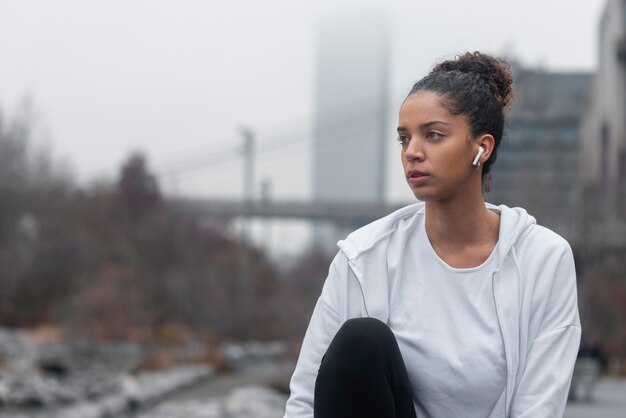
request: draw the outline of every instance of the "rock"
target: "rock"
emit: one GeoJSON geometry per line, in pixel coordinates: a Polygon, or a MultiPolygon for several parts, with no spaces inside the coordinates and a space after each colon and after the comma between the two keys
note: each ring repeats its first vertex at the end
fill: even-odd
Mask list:
{"type": "Polygon", "coordinates": [[[262,342],[256,341],[252,341],[245,343],[233,343],[224,345],[221,350],[221,355],[232,370],[241,370],[249,367],[253,367],[258,364],[265,364],[273,362],[279,362],[283,360],[289,349],[289,345],[285,342],[281,341],[262,342]]]}
{"type": "Polygon", "coordinates": [[[193,401],[168,402],[161,405],[157,408],[149,413],[141,415],[138,418],[222,418],[226,418],[223,408],[219,400],[215,400],[199,401],[195,400],[193,401]]]}
{"type": "Polygon", "coordinates": [[[148,412],[139,416],[139,418],[281,418],[284,413],[284,409],[287,397],[271,389],[259,386],[246,386],[234,389],[225,397],[210,399],[203,401],[198,400],[186,401],[173,401],[167,402],[148,412]]]}
{"type": "Polygon", "coordinates": [[[253,386],[234,389],[224,400],[224,409],[227,416],[235,418],[280,418],[284,413],[284,409],[287,398],[278,392],[268,388],[253,386]]]}
{"type": "Polygon", "coordinates": [[[189,366],[175,367],[165,371],[157,372],[148,372],[142,373],[137,376],[137,402],[142,404],[153,401],[160,398],[167,393],[182,387],[190,385],[201,379],[209,377],[215,374],[215,370],[207,366],[197,366],[189,366]]]}

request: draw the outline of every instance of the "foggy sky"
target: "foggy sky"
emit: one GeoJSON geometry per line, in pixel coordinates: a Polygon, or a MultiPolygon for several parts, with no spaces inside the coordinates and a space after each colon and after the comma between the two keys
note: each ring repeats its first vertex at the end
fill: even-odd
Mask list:
{"type": "MultiPolygon", "coordinates": [[[[70,160],[80,180],[114,176],[125,156],[133,149],[145,150],[153,167],[163,173],[168,167],[181,168],[225,150],[235,150],[241,141],[237,128],[245,124],[257,130],[259,142],[292,137],[295,144],[286,152],[268,153],[258,160],[255,185],[263,178],[270,178],[274,197],[309,197],[310,185],[308,145],[314,96],[314,75],[318,16],[339,7],[350,8],[358,19],[358,2],[325,2],[320,8],[315,1],[275,0],[185,1],[125,0],[90,1],[80,0],[0,0],[0,107],[11,114],[26,96],[34,103],[45,140],[50,139],[55,154],[70,160]]],[[[413,82],[423,76],[436,61],[466,50],[478,50],[515,56],[527,65],[539,65],[552,70],[592,70],[596,64],[597,27],[604,0],[532,0],[521,2],[494,0],[464,1],[387,1],[392,31],[392,100],[399,104],[413,82]]],[[[240,196],[243,181],[239,159],[216,167],[160,179],[168,190],[209,195],[240,196]]],[[[398,157],[391,155],[388,195],[393,199],[408,199],[411,195],[401,176],[398,157]]],[[[392,114],[389,128],[390,150],[395,150],[393,132],[395,128],[392,114]]]]}

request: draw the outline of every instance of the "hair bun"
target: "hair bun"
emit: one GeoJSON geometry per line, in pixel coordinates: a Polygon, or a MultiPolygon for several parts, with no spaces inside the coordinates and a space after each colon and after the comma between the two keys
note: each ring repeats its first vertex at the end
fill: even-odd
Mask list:
{"type": "Polygon", "coordinates": [[[455,59],[445,61],[435,66],[431,73],[450,71],[459,71],[465,73],[471,73],[475,74],[488,84],[500,105],[504,108],[510,105],[514,97],[512,86],[513,82],[513,76],[509,65],[505,60],[476,51],[477,52],[467,52],[461,55],[456,56],[455,59]]]}

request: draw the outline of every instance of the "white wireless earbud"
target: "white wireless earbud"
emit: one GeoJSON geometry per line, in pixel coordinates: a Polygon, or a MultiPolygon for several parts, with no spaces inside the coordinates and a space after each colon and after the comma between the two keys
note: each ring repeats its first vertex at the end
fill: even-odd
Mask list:
{"type": "Polygon", "coordinates": [[[476,166],[478,163],[482,154],[483,154],[484,150],[485,149],[481,146],[480,146],[477,154],[475,158],[472,163],[473,166],[476,166]]]}

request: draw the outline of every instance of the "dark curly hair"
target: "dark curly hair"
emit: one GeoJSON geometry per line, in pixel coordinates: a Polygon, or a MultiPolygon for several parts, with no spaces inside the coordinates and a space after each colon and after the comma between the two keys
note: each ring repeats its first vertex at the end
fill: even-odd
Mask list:
{"type": "Polygon", "coordinates": [[[457,56],[452,60],[448,60],[436,65],[428,75],[415,83],[407,97],[421,91],[433,91],[441,94],[444,106],[454,115],[465,115],[468,119],[472,135],[490,134],[494,137],[495,143],[494,148],[489,158],[483,165],[482,180],[484,181],[497,157],[497,151],[503,135],[504,127],[504,111],[510,104],[514,97],[512,86],[513,82],[512,72],[509,65],[505,60],[479,52],[468,52],[457,56]]]}

